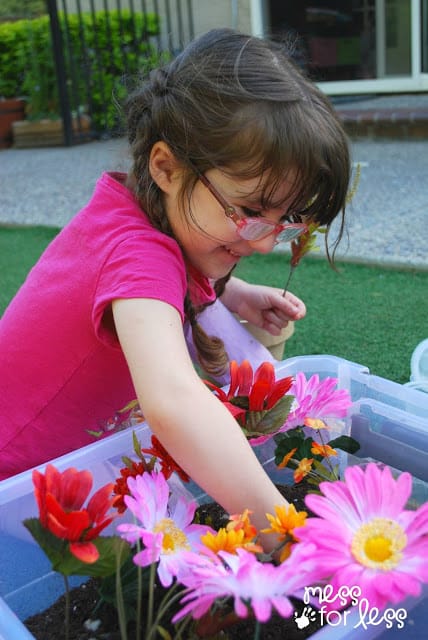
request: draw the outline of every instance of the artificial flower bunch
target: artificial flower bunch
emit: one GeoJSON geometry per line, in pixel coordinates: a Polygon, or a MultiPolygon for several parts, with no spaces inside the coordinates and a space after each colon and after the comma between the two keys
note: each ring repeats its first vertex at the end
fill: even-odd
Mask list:
{"type": "MultiPolygon", "coordinates": [[[[274,514],[267,514],[267,527],[259,532],[252,525],[249,512],[231,516],[225,526],[215,530],[208,525],[194,523],[196,504],[192,499],[174,493],[161,471],[151,470],[128,478],[124,501],[134,520],[117,525],[118,543],[125,540],[138,570],[149,568],[147,613],[144,638],[208,638],[246,617],[254,620],[255,632],[276,613],[285,618],[297,616],[296,599],[306,600],[307,589],[314,593],[328,587],[329,596],[316,615],[331,610],[341,610],[352,604],[377,613],[390,623],[399,610],[402,623],[405,610],[386,609],[388,604],[396,605],[408,596],[419,596],[422,583],[428,583],[428,502],[413,512],[405,508],[411,491],[411,476],[407,472],[394,479],[389,468],[370,463],[365,467],[351,467],[346,470],[343,481],[324,482],[320,484],[321,495],[307,495],[306,502],[314,517],[295,510],[293,506],[277,506],[274,514]],[[277,534],[281,558],[276,562],[261,551],[265,533],[277,534]],[[156,575],[166,594],[155,610],[153,597],[156,575]],[[167,623],[162,622],[162,616],[169,618],[167,623]]],[[[87,481],[91,474],[70,469],[61,473],[49,464],[45,475],[35,472],[34,479],[39,508],[41,528],[46,528],[73,553],[76,542],[86,545],[88,538],[85,529],[78,534],[70,527],[57,527],[57,515],[64,522],[64,514],[70,514],[70,524],[83,509],[80,480],[87,481]],[[56,499],[50,481],[55,477],[56,499]]],[[[89,502],[87,511],[99,533],[107,520],[105,494],[108,490],[104,487],[89,502]]],[[[88,576],[101,560],[88,555],[84,558],[88,576]]],[[[127,639],[126,620],[121,620],[121,638],[127,639]]],[[[91,541],[97,545],[102,538],[91,535],[91,541]]],[[[96,574],[102,576],[102,562],[96,574]]],[[[120,559],[122,550],[115,549],[120,559]]],[[[119,578],[122,562],[117,567],[119,578]]]]}
{"type": "Polygon", "coordinates": [[[128,640],[129,605],[126,594],[132,591],[136,637],[148,640],[212,637],[246,617],[254,621],[254,638],[273,615],[301,620],[295,599],[306,602],[310,590],[312,613],[322,623],[328,610],[341,610],[353,604],[367,613],[392,621],[397,613],[387,605],[395,606],[408,596],[418,596],[424,583],[428,583],[428,502],[413,511],[407,507],[413,478],[406,472],[395,478],[388,467],[373,463],[347,468],[340,480],[335,467],[328,467],[339,445],[346,450],[351,442],[327,439],[324,434],[350,411],[350,395],[336,388],[337,379],[297,376],[276,381],[273,368],[265,362],[255,373],[247,362],[231,364],[231,382],[228,391],[210,386],[221,401],[227,405],[251,442],[257,445],[274,437],[276,465],[293,468],[295,483],[305,478],[316,483],[315,491],[304,497],[308,511],[297,511],[293,505],[273,505],[273,513],[266,514],[266,527],[258,531],[252,523],[250,511],[229,515],[214,529],[210,521],[201,517],[194,500],[183,484],[190,480],[153,434],[150,447],[142,447],[134,433],[133,446],[136,459],[126,457],[118,478],[95,492],[86,505],[92,486],[91,472],[68,469],[62,472],[49,464],[44,472],[32,472],[39,517],[24,522],[51,561],[53,569],[63,574],[68,593],[67,576],[74,574],[94,576],[113,586],[122,640],[128,640]],[[263,539],[266,534],[277,536],[277,548],[272,556],[263,552],[263,539]],[[330,597],[315,604],[313,594],[328,588],[330,597]],[[101,536],[107,526],[115,530],[113,535],[101,536]],[[155,601],[156,592],[164,597],[155,601]]]}
{"type": "Polygon", "coordinates": [[[326,438],[323,434],[329,432],[333,426],[336,431],[344,426],[341,422],[348,414],[352,402],[347,390],[337,389],[337,378],[328,377],[321,381],[317,373],[307,379],[304,373],[298,372],[295,378],[291,376],[276,380],[274,366],[268,362],[262,363],[255,372],[249,362],[245,360],[239,366],[234,360],[230,364],[230,383],[228,391],[218,387],[209,381],[205,381],[219,399],[228,408],[239,424],[252,446],[258,446],[273,437],[276,443],[275,460],[279,468],[288,467],[294,469],[294,481],[298,484],[305,476],[311,484],[316,484],[325,479],[337,479],[339,475],[339,464],[333,465],[331,457],[336,457],[338,449],[350,453],[355,453],[359,447],[358,443],[348,435],[342,435],[333,439],[326,438]]]}

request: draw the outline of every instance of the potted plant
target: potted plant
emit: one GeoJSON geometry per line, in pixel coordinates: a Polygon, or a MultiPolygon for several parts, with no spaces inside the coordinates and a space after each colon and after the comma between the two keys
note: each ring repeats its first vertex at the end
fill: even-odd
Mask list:
{"type": "MultiPolygon", "coordinates": [[[[23,92],[27,99],[26,112],[26,119],[13,123],[13,131],[14,145],[19,148],[26,147],[54,146],[64,144],[64,130],[60,106],[57,79],[52,50],[48,16],[43,16],[34,20],[27,21],[26,28],[28,46],[31,52],[30,62],[25,71],[22,87],[23,92]]],[[[89,119],[79,112],[79,117],[72,122],[74,126],[85,129],[89,128],[89,119]]]]}
{"type": "Polygon", "coordinates": [[[3,93],[0,97],[0,150],[12,146],[13,140],[13,123],[25,119],[25,101],[23,98],[11,97],[5,97],[3,93]]]}
{"type": "Polygon", "coordinates": [[[46,12],[45,2],[41,0],[4,0],[0,7],[0,59],[2,71],[0,75],[0,148],[6,148],[11,146],[13,142],[13,122],[25,120],[26,114],[26,100],[23,85],[23,80],[28,58],[24,51],[26,47],[22,34],[21,24],[23,18],[29,18],[41,15],[46,12]]]}

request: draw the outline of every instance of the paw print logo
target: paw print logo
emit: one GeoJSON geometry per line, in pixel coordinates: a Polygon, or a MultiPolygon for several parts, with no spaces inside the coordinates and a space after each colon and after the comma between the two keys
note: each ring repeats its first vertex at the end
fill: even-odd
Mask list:
{"type": "Polygon", "coordinates": [[[305,606],[302,611],[299,617],[298,611],[294,612],[294,619],[298,628],[303,629],[316,620],[316,611],[309,606],[305,606]]]}

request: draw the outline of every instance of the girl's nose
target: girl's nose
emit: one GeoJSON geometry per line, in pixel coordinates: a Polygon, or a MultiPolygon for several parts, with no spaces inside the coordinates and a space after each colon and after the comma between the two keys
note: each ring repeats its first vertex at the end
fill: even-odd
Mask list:
{"type": "Polygon", "coordinates": [[[266,254],[271,252],[277,243],[275,234],[271,234],[265,238],[258,240],[248,241],[248,244],[257,252],[262,254],[266,254]]]}

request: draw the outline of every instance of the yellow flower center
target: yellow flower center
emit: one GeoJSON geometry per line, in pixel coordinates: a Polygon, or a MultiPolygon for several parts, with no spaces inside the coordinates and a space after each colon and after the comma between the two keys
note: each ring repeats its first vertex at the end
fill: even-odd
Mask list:
{"type": "Polygon", "coordinates": [[[370,568],[388,571],[396,567],[399,563],[402,557],[402,551],[405,547],[407,543],[407,537],[401,526],[396,522],[383,518],[376,518],[364,524],[358,529],[353,538],[351,545],[351,551],[356,560],[361,564],[370,568]]]}
{"type": "Polygon", "coordinates": [[[184,532],[178,527],[172,519],[168,518],[164,518],[154,527],[154,532],[163,532],[162,548],[162,552],[167,554],[170,553],[174,553],[178,548],[187,550],[191,549],[190,545],[184,532]]]}

